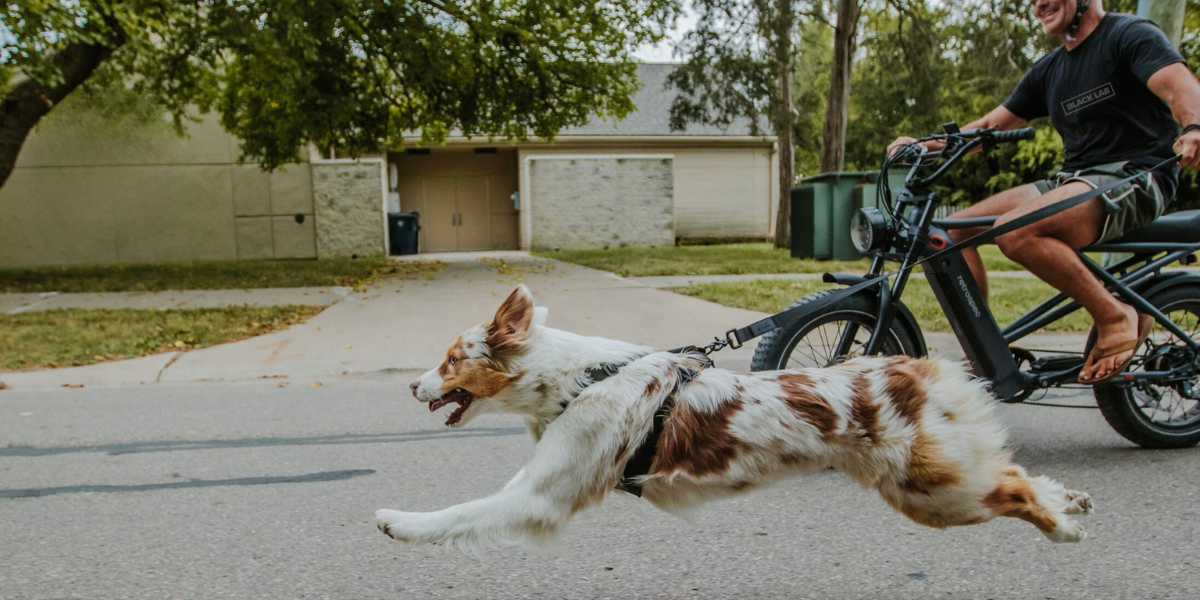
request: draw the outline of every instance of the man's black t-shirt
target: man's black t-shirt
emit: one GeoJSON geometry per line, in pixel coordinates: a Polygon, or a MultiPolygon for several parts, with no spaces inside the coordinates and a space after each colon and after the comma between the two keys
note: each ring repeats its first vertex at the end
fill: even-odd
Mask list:
{"type": "MultiPolygon", "coordinates": [[[[1174,156],[1173,142],[1180,133],[1168,106],[1147,87],[1148,78],[1161,68],[1184,60],[1164,34],[1153,22],[1130,15],[1108,13],[1085,39],[1071,51],[1061,45],[1035,63],[1002,105],[1026,121],[1048,115],[1063,139],[1066,156],[1063,171],[1074,171],[1101,164],[1127,161],[1146,168],[1174,156]]],[[[1177,168],[1162,172],[1158,182],[1166,198],[1172,197],[1176,184],[1177,168]]]]}

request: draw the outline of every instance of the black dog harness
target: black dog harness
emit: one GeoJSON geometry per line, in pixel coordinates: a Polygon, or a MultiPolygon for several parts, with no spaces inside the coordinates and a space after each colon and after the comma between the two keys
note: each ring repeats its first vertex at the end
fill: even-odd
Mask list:
{"type": "MultiPolygon", "coordinates": [[[[651,431],[626,464],[621,479],[615,487],[619,490],[642,497],[642,483],[637,479],[649,473],[657,448],[658,443],[671,409],[671,403],[665,401],[655,413],[651,431]]],[[[680,368],[680,384],[687,384],[697,377],[700,371],[714,366],[713,362],[704,352],[693,345],[669,350],[673,353],[690,355],[699,361],[698,369],[680,368]]],[[[584,371],[591,380],[590,385],[616,375],[627,363],[605,364],[584,371]]]]}

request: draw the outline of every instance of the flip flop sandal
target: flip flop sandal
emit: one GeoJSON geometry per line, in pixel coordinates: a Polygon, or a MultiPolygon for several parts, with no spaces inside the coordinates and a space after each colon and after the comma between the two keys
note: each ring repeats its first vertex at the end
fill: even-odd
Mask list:
{"type": "Polygon", "coordinates": [[[1084,370],[1098,361],[1127,351],[1132,351],[1129,358],[1119,365],[1107,375],[1091,379],[1085,379],[1082,375],[1077,378],[1078,383],[1086,385],[1092,385],[1109,380],[1125,370],[1130,364],[1138,349],[1147,338],[1155,321],[1151,315],[1138,314],[1138,335],[1137,339],[1109,348],[1094,347],[1090,353],[1083,367],[1084,370]]]}

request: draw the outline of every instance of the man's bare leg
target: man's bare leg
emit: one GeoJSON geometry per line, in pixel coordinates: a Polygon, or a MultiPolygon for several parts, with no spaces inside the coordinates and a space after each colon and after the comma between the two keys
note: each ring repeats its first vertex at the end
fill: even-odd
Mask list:
{"type": "MultiPolygon", "coordinates": [[[[950,219],[961,219],[1003,215],[1015,209],[1022,204],[1038,198],[1040,194],[1035,186],[1027,184],[994,195],[967,208],[949,215],[950,219]]],[[[962,254],[983,294],[984,298],[988,298],[988,284],[986,270],[977,248],[973,247],[962,250],[962,254]]],[[[957,243],[985,231],[987,227],[949,230],[952,240],[957,243]]]]}
{"type": "MultiPolygon", "coordinates": [[[[1072,208],[999,237],[997,243],[1004,254],[1025,267],[1040,278],[1079,302],[1093,317],[1097,330],[1096,347],[1112,347],[1137,338],[1137,313],[1134,308],[1116,299],[1086,267],[1073,250],[1094,243],[1100,235],[1105,217],[1104,205],[1100,199],[1093,199],[1072,208]]],[[[998,217],[996,225],[1000,225],[1022,215],[1090,189],[1088,184],[1074,181],[1024,203],[998,217]]],[[[1132,355],[1134,349],[1096,361],[1092,368],[1081,372],[1081,377],[1091,379],[1108,375],[1132,355]]]]}

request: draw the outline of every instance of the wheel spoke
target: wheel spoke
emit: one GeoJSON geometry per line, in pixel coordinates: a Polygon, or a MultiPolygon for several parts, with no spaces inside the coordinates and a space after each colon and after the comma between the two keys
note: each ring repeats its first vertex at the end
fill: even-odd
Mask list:
{"type": "MultiPolygon", "coordinates": [[[[1148,390],[1130,390],[1130,396],[1135,408],[1149,423],[1175,428],[1195,426],[1200,420],[1200,401],[1185,398],[1175,386],[1163,385],[1150,385],[1148,390]]],[[[1143,370],[1165,370],[1171,367],[1171,352],[1182,350],[1179,342],[1172,333],[1159,325],[1155,325],[1153,341],[1145,347],[1141,366],[1143,370]],[[1163,361],[1156,365],[1148,364],[1144,357],[1157,350],[1162,346],[1173,347],[1177,350],[1169,350],[1166,356],[1157,360],[1163,361]]],[[[1193,307],[1179,307],[1173,310],[1163,306],[1164,312],[1171,322],[1193,339],[1200,337],[1200,316],[1193,307]]]]}
{"type": "MultiPolygon", "coordinates": [[[[785,362],[788,368],[822,367],[831,365],[843,359],[862,355],[864,349],[872,334],[869,323],[860,318],[849,319],[836,317],[830,320],[813,326],[793,341],[785,362]],[[850,342],[846,356],[834,356],[839,344],[851,325],[855,328],[854,335],[850,342]]],[[[885,352],[897,351],[889,345],[885,352]]]]}

